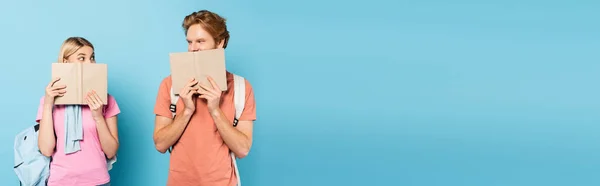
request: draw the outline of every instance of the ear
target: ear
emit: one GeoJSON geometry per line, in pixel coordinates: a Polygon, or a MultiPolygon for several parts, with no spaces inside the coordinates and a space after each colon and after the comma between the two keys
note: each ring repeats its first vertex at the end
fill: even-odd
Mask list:
{"type": "Polygon", "coordinates": [[[217,48],[223,48],[225,43],[225,42],[224,38],[223,40],[221,40],[217,46],[217,48]]]}

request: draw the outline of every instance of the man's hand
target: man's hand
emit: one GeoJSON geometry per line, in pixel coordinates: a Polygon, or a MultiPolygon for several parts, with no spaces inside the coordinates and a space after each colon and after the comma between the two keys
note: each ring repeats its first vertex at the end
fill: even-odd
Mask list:
{"type": "Polygon", "coordinates": [[[207,106],[209,110],[209,112],[213,113],[218,110],[220,105],[222,92],[220,88],[216,83],[213,78],[209,76],[208,79],[211,85],[211,87],[200,84],[198,85],[202,88],[197,91],[201,95],[197,97],[200,98],[207,100],[207,106]]]}
{"type": "Polygon", "coordinates": [[[185,111],[191,112],[195,111],[195,102],[196,98],[193,96],[198,93],[199,88],[195,87],[198,83],[198,81],[194,79],[196,78],[191,78],[189,82],[184,87],[179,94],[185,106],[185,111]]]}

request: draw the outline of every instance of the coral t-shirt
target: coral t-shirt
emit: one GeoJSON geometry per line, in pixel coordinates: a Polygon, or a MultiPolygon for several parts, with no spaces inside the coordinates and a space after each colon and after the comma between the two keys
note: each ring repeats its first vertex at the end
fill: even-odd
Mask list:
{"type": "MultiPolygon", "coordinates": [[[[48,183],[49,186],[59,186],[100,185],[110,182],[110,177],[108,172],[107,161],[101,146],[96,128],[96,124],[91,114],[91,111],[87,105],[82,106],[83,139],[80,143],[80,151],[66,155],[65,152],[65,129],[64,125],[65,115],[65,106],[55,104],[53,114],[54,129],[56,136],[56,150],[52,157],[52,161],[50,165],[50,171],[48,183]]],[[[104,114],[105,118],[110,118],[120,113],[120,110],[114,98],[110,95],[108,95],[107,103],[104,107],[104,114]]],[[[41,119],[44,107],[44,97],[41,98],[36,119],[38,123],[41,119]]]]}
{"type": "MultiPolygon", "coordinates": [[[[196,99],[196,109],[180,139],[174,146],[170,156],[170,165],[167,184],[169,186],[181,186],[185,185],[204,186],[233,186],[237,184],[237,180],[228,147],[223,141],[209,112],[205,99],[196,99]]],[[[170,110],[170,101],[171,75],[162,81],[159,88],[155,107],[154,111],[156,115],[172,118],[172,114],[170,110]]],[[[221,97],[222,101],[220,107],[229,121],[233,124],[235,110],[233,96],[234,89],[233,74],[227,72],[227,82],[228,90],[222,93],[221,97]]],[[[245,80],[245,106],[239,120],[255,121],[256,117],[255,101],[253,90],[249,82],[245,80]]],[[[176,114],[183,111],[184,105],[181,98],[177,102],[176,109],[176,114]]]]}

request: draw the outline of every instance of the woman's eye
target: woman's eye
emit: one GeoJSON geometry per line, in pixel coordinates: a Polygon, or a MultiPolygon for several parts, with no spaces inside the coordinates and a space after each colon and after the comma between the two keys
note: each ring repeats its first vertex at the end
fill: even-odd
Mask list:
{"type": "Polygon", "coordinates": [[[79,59],[77,60],[84,61],[84,57],[79,57],[81,58],[77,58],[79,59]]]}

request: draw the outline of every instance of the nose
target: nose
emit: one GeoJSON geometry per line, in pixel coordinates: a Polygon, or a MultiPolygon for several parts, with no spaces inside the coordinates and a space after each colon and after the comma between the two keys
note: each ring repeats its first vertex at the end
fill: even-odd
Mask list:
{"type": "Polygon", "coordinates": [[[196,42],[192,42],[194,43],[190,43],[190,45],[188,47],[188,51],[191,52],[196,52],[200,50],[200,44],[196,42]]]}

